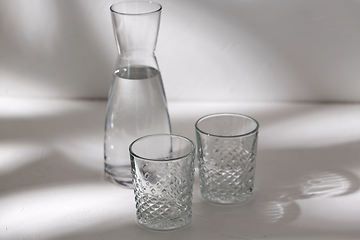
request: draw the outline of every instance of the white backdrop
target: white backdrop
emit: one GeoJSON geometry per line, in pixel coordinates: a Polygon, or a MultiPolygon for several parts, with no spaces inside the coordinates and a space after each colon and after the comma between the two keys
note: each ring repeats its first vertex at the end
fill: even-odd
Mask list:
{"type": "MultiPolygon", "coordinates": [[[[156,53],[162,74],[168,100],[209,100],[278,101],[360,101],[360,0],[205,0],[158,0],[163,6],[160,30],[156,53]]],[[[112,71],[116,56],[116,48],[112,30],[109,7],[115,0],[0,0],[0,96],[80,98],[106,98],[112,76],[112,71]]]]}

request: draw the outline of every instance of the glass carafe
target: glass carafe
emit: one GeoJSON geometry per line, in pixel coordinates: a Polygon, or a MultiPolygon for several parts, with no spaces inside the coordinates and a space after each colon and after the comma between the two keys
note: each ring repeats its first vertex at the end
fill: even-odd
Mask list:
{"type": "Polygon", "coordinates": [[[131,142],[137,138],[146,135],[160,133],[171,133],[170,122],[167,107],[167,103],[161,75],[155,55],[155,50],[160,22],[160,18],[162,7],[160,4],[151,2],[122,2],[113,5],[110,7],[116,43],[119,55],[117,61],[112,83],[109,93],[106,118],[104,148],[105,176],[107,180],[125,186],[131,187],[131,171],[129,153],[128,149],[131,142]]]}

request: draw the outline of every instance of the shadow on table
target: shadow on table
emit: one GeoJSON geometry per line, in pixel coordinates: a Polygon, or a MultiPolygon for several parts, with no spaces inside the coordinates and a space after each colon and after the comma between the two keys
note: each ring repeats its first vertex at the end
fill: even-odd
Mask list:
{"type": "Polygon", "coordinates": [[[293,238],[297,239],[316,236],[323,239],[336,237],[340,239],[349,238],[356,238],[360,233],[359,228],[349,224],[346,231],[342,230],[337,219],[337,214],[341,214],[343,206],[342,199],[359,191],[360,181],[357,175],[350,169],[359,165],[356,157],[358,152],[357,147],[359,143],[350,143],[329,148],[307,149],[291,149],[269,150],[260,151],[258,157],[254,196],[245,203],[234,205],[222,205],[210,204],[200,197],[198,182],[196,182],[194,189],[193,217],[191,223],[184,228],[178,230],[161,232],[151,231],[141,228],[134,222],[127,221],[125,225],[115,221],[110,221],[52,238],[49,240],[58,240],[73,239],[80,240],[111,239],[180,239],[234,239],[293,238]],[[329,207],[328,213],[318,212],[317,220],[304,216],[309,221],[308,225],[292,224],[302,215],[316,210],[316,204],[328,204],[335,198],[339,205],[338,209],[329,207]],[[301,208],[307,205],[299,204],[316,198],[320,200],[309,204],[315,209],[301,208]],[[326,229],[322,228],[317,228],[317,224],[329,225],[326,229]],[[344,155],[345,150],[347,159],[339,157],[344,155]],[[313,227],[308,227],[313,223],[313,227]]]}
{"type": "MultiPolygon", "coordinates": [[[[193,219],[189,225],[176,231],[156,232],[143,229],[135,224],[134,216],[113,216],[86,224],[80,224],[73,228],[74,222],[65,222],[68,216],[61,220],[62,224],[53,223],[52,229],[57,232],[42,232],[42,239],[53,240],[137,239],[226,239],[253,239],[271,237],[300,239],[307,236],[317,236],[342,239],[359,237],[360,233],[358,226],[348,225],[345,232],[341,227],[330,227],[339,225],[335,215],[342,211],[342,199],[359,192],[360,182],[356,169],[360,169],[359,158],[359,141],[346,144],[314,148],[283,148],[262,150],[260,145],[257,159],[254,197],[246,203],[232,206],[221,206],[209,204],[199,197],[199,187],[197,182],[194,189],[193,219]],[[301,204],[314,199],[324,200],[324,205],[331,199],[336,199],[339,203],[339,209],[329,208],[329,215],[321,215],[312,227],[293,224],[303,214],[310,209],[301,208],[301,204]],[[330,226],[326,230],[315,227],[318,223],[330,226]]],[[[10,146],[16,146],[9,156],[16,164],[16,149],[23,150],[22,146],[30,146],[28,156],[19,155],[22,164],[0,174],[0,200],[6,196],[27,191],[34,191],[52,187],[67,186],[80,183],[102,183],[102,157],[96,146],[102,143],[104,113],[95,108],[79,105],[60,114],[29,118],[1,118],[1,135],[0,144],[6,150],[10,146]],[[87,159],[76,159],[77,155],[87,159]],[[87,143],[84,145],[73,145],[77,143],[87,143]],[[39,151],[39,146],[45,150],[39,151]],[[35,151],[31,150],[35,145],[35,151]]],[[[303,112],[293,112],[288,115],[275,114],[270,118],[260,117],[263,128],[280,118],[292,118],[307,111],[303,112]]],[[[194,125],[185,119],[182,121],[175,121],[175,126],[186,128],[194,125]]]]}
{"type": "Polygon", "coordinates": [[[59,186],[74,185],[84,183],[91,183],[102,181],[102,171],[97,171],[71,160],[69,157],[61,153],[62,152],[53,151],[42,156],[41,159],[28,159],[29,163],[26,164],[9,172],[0,174],[0,198],[9,195],[26,191],[27,192],[34,190],[39,190],[43,188],[53,188],[59,186]]]}
{"type": "Polygon", "coordinates": [[[360,231],[357,226],[360,221],[360,217],[355,217],[346,205],[350,203],[348,197],[358,192],[360,187],[360,179],[353,169],[359,169],[360,165],[358,159],[360,142],[352,143],[325,148],[307,149],[290,149],[260,150],[258,155],[255,182],[255,190],[252,198],[246,202],[238,205],[216,205],[203,201],[194,203],[194,219],[197,226],[211,233],[212,239],[220,239],[224,237],[244,239],[255,239],[267,237],[286,237],[319,236],[332,238],[337,235],[341,239],[349,237],[354,238],[359,237],[360,231]],[[339,224],[339,216],[349,219],[350,224],[346,223],[339,224]],[[307,223],[293,224],[302,215],[302,222],[305,218],[307,223]],[[317,209],[329,209],[325,212],[317,209]],[[315,211],[316,220],[312,217],[315,211]]]}
{"type": "Polygon", "coordinates": [[[103,130],[105,114],[106,102],[88,101],[49,101],[40,102],[34,101],[27,105],[25,100],[8,106],[14,109],[5,116],[0,116],[0,154],[2,166],[0,173],[0,198],[13,193],[52,186],[57,186],[88,182],[97,182],[102,181],[102,173],[103,159],[102,152],[103,130]]]}

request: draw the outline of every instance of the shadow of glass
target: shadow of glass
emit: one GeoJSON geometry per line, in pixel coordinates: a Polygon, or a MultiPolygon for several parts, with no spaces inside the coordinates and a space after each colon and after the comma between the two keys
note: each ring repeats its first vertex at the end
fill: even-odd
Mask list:
{"type": "MultiPolygon", "coordinates": [[[[215,104],[205,103],[198,103],[198,111],[190,115],[181,116],[182,109],[171,109],[172,105],[170,103],[170,110],[176,117],[172,122],[174,131],[187,135],[194,140],[194,123],[200,117],[206,114],[217,112],[237,112],[247,114],[256,118],[260,124],[260,141],[267,141],[272,144],[264,147],[259,143],[255,181],[255,191],[252,201],[244,205],[221,207],[207,204],[204,200],[194,203],[194,215],[220,231],[223,225],[223,230],[229,231],[228,227],[241,228],[242,224],[245,226],[261,224],[265,228],[271,228],[271,226],[285,226],[297,220],[301,213],[299,202],[318,197],[339,197],[354,194],[359,190],[360,184],[358,175],[352,171],[352,167],[357,165],[359,142],[350,142],[336,145],[332,142],[331,146],[312,146],[310,141],[305,144],[306,139],[310,139],[312,135],[305,135],[300,143],[296,137],[290,145],[298,148],[285,148],[275,142],[275,146],[271,141],[274,133],[283,122],[289,127],[293,121],[300,119],[306,119],[306,124],[312,123],[313,115],[324,120],[333,115],[340,108],[332,106],[319,104],[279,104],[275,105],[255,104],[244,105],[237,103],[219,103],[215,104]],[[225,214],[230,219],[218,217],[225,214]],[[243,217],[249,222],[243,222],[243,217]],[[232,222],[241,223],[237,225],[232,222]]],[[[311,133],[318,136],[322,131],[311,133]]],[[[244,227],[244,232],[249,232],[244,227]]]]}
{"type": "Polygon", "coordinates": [[[299,199],[320,196],[343,196],[352,194],[358,191],[360,187],[360,180],[353,168],[357,163],[358,148],[359,142],[345,144],[329,147],[309,149],[288,149],[266,150],[259,150],[256,175],[259,184],[259,188],[268,192],[287,191],[289,199],[299,199]],[[345,159],[339,156],[347,156],[345,159]]]}
{"type": "MultiPolygon", "coordinates": [[[[13,151],[1,156],[11,159],[17,165],[0,173],[1,204],[14,196],[25,197],[32,195],[44,196],[50,193],[55,194],[47,208],[57,207],[58,190],[64,188],[60,193],[70,191],[69,198],[62,196],[62,200],[69,204],[64,209],[70,212],[59,216],[59,222],[51,219],[52,228],[65,228],[62,232],[37,231],[50,240],[81,239],[93,240],[101,238],[108,239],[116,239],[120,236],[129,239],[187,239],[206,238],[210,239],[247,238],[260,238],[266,235],[278,236],[281,227],[281,236],[293,236],[301,238],[304,231],[312,236],[325,233],[320,229],[313,229],[291,224],[296,221],[303,212],[301,201],[336,198],[340,201],[343,197],[358,193],[360,184],[358,170],[359,142],[355,142],[316,148],[293,148],[259,149],[257,159],[254,196],[249,202],[234,206],[217,206],[198,199],[193,203],[193,219],[186,228],[168,232],[150,232],[136,226],[133,195],[131,191],[117,191],[114,185],[102,185],[102,154],[103,126],[106,102],[91,104],[69,102],[60,113],[55,111],[50,114],[18,117],[9,115],[1,118],[0,145],[6,149],[14,143],[14,151],[19,150],[21,156],[13,155],[13,151]],[[81,197],[81,191],[96,192],[81,197]],[[106,196],[103,202],[98,199],[107,194],[115,194],[116,196],[106,196]],[[104,213],[102,203],[109,204],[104,213]],[[73,203],[79,196],[82,202],[73,203]],[[72,187],[78,184],[83,186],[80,188],[72,187]],[[73,209],[83,205],[85,208],[73,209]],[[103,193],[101,188],[107,188],[103,193]],[[70,218],[74,222],[67,222],[70,218]]],[[[276,121],[298,117],[295,110],[287,114],[276,114],[266,118],[266,114],[261,115],[261,109],[251,110],[259,115],[264,127],[270,126],[276,121]]],[[[194,122],[192,117],[187,117],[175,121],[175,128],[179,131],[183,128],[194,134],[193,127],[194,122]]],[[[346,234],[338,229],[329,229],[326,234],[340,236],[354,236],[358,231],[350,227],[346,234]]],[[[201,110],[209,111],[221,109],[221,105],[201,110]]],[[[198,181],[195,181],[194,196],[198,190],[198,181]]],[[[297,114],[307,114],[307,107],[297,114]]],[[[241,111],[245,108],[233,106],[236,111],[241,111]]],[[[11,164],[11,160],[6,162],[1,164],[11,164]]],[[[26,201],[20,198],[16,201],[26,201]]],[[[311,107],[311,111],[317,110],[311,107]]]]}
{"type": "Polygon", "coordinates": [[[300,187],[302,194],[301,196],[305,197],[328,196],[328,197],[345,196],[354,193],[359,190],[359,178],[355,175],[348,171],[343,171],[338,168],[337,172],[328,172],[328,171],[312,173],[306,176],[301,180],[302,184],[300,187]]]}

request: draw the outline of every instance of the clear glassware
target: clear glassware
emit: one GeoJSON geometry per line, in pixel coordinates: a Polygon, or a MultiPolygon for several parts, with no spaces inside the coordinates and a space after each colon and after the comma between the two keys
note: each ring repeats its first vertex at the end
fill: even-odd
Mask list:
{"type": "Polygon", "coordinates": [[[151,2],[122,2],[113,5],[110,7],[116,43],[119,55],[118,56],[112,82],[109,93],[106,116],[104,148],[105,176],[107,180],[125,186],[132,187],[132,182],[130,162],[128,148],[131,142],[137,138],[146,135],[158,133],[170,133],[171,130],[166,98],[160,71],[155,55],[155,50],[160,22],[160,18],[162,7],[160,4],[151,2]]]}
{"type": "Polygon", "coordinates": [[[156,134],[139,138],[130,145],[129,151],[130,151],[136,206],[136,213],[139,224],[147,228],[158,230],[166,230],[175,229],[186,225],[190,222],[192,215],[192,203],[194,175],[194,168],[195,146],[191,140],[181,136],[166,134],[156,134]]]}
{"type": "Polygon", "coordinates": [[[199,166],[200,187],[202,196],[207,200],[211,202],[223,204],[233,204],[242,202],[248,199],[252,194],[254,184],[255,166],[255,162],[257,151],[257,142],[259,125],[255,119],[241,114],[224,113],[220,114],[214,114],[203,117],[198,120],[195,125],[196,131],[199,166]]]}

